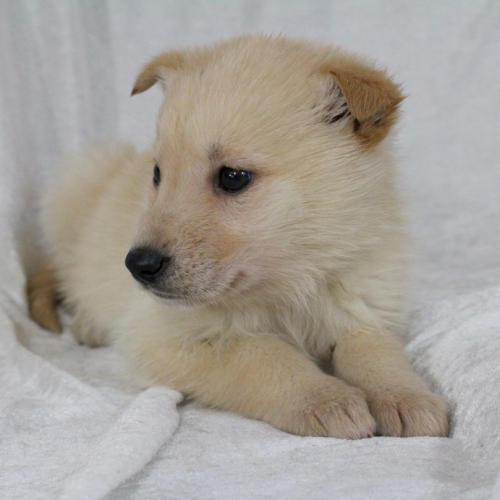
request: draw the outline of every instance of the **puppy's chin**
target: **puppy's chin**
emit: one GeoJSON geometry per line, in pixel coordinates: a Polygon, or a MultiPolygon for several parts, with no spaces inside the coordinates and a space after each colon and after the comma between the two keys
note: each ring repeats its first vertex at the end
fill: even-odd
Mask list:
{"type": "Polygon", "coordinates": [[[176,297],[167,297],[152,293],[154,299],[164,305],[171,308],[181,310],[186,310],[191,309],[197,305],[201,305],[200,303],[195,301],[191,299],[176,297]]]}
{"type": "Polygon", "coordinates": [[[226,294],[194,295],[185,296],[169,294],[165,294],[157,291],[147,290],[153,297],[156,300],[169,307],[182,310],[190,309],[195,307],[212,306],[216,306],[219,304],[226,304],[226,294]]]}
{"type": "Polygon", "coordinates": [[[173,293],[167,292],[162,291],[151,288],[145,288],[145,291],[153,297],[156,301],[173,308],[180,309],[188,309],[198,305],[202,304],[202,301],[196,299],[191,297],[173,293]]]}
{"type": "Polygon", "coordinates": [[[151,295],[156,300],[167,306],[178,309],[184,310],[196,307],[205,306],[216,306],[220,304],[227,305],[229,299],[234,296],[239,296],[241,299],[241,292],[235,287],[229,285],[219,290],[215,290],[211,292],[199,294],[195,292],[187,294],[179,294],[172,292],[168,292],[151,288],[145,288],[145,291],[151,295]]]}

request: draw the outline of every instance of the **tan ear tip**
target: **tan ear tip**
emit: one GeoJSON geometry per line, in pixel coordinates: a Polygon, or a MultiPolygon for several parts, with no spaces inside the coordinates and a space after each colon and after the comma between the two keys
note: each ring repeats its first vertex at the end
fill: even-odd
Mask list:
{"type": "Polygon", "coordinates": [[[147,90],[153,86],[157,81],[159,79],[155,76],[150,78],[145,78],[141,75],[136,81],[133,88],[131,92],[131,96],[141,93],[147,90]]]}

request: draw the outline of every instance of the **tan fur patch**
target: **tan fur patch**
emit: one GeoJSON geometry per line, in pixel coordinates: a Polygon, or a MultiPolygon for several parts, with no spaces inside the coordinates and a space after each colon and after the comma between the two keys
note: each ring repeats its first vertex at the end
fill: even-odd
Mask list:
{"type": "Polygon", "coordinates": [[[58,294],[56,276],[48,260],[42,263],[34,275],[28,280],[27,289],[28,302],[31,316],[36,322],[46,329],[58,333],[62,333],[62,327],[57,312],[58,294]]]}
{"type": "Polygon", "coordinates": [[[164,77],[165,73],[165,70],[174,70],[182,67],[185,60],[184,54],[181,52],[171,51],[158,56],[145,66],[141,73],[138,76],[135,82],[131,95],[139,94],[147,90],[164,77]]]}
{"type": "Polygon", "coordinates": [[[355,131],[365,144],[374,145],[383,140],[396,120],[396,112],[404,97],[401,92],[400,87],[387,76],[386,72],[374,69],[350,56],[335,57],[326,67],[325,71],[331,74],[337,81],[341,88],[350,110],[355,119],[355,131]]]}

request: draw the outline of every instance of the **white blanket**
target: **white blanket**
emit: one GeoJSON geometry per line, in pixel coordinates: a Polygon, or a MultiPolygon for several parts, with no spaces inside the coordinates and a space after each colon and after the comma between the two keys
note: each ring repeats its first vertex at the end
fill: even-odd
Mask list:
{"type": "Polygon", "coordinates": [[[15,0],[0,2],[0,497],[8,499],[191,498],[368,498],[372,499],[500,498],[500,127],[500,3],[485,0],[445,2],[419,1],[341,2],[206,1],[76,2],[15,0]],[[451,439],[379,437],[357,441],[289,436],[265,424],[222,411],[202,409],[191,403],[178,406],[181,395],[166,388],[135,389],[122,382],[123,363],[111,348],[91,349],[78,345],[67,331],[60,337],[41,330],[28,319],[24,291],[25,277],[40,259],[41,247],[36,217],[38,200],[56,158],[85,141],[120,136],[145,147],[153,140],[155,116],[161,96],[157,89],[129,100],[133,78],[146,59],[164,49],[257,29],[334,42],[372,57],[389,67],[408,93],[400,129],[401,185],[407,199],[410,224],[416,237],[414,287],[409,328],[404,332],[408,353],[415,366],[448,401],[453,414],[451,439]]]}

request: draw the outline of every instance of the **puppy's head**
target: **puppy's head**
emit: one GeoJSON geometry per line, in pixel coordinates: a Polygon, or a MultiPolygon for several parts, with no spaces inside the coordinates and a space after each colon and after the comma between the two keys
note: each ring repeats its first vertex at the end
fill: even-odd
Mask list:
{"type": "Polygon", "coordinates": [[[136,240],[127,258],[127,265],[136,279],[158,296],[179,304],[212,303],[229,303],[233,300],[270,300],[274,297],[310,291],[325,273],[344,265],[370,238],[371,221],[376,219],[375,211],[388,208],[378,201],[388,180],[388,168],[383,165],[380,145],[396,119],[397,108],[402,99],[399,89],[384,73],[342,52],[306,43],[262,36],[244,36],[211,47],[184,52],[169,52],[154,59],[138,77],[132,93],[141,93],[159,81],[166,92],[158,122],[154,164],[148,166],[147,184],[148,202],[136,240]]]}

